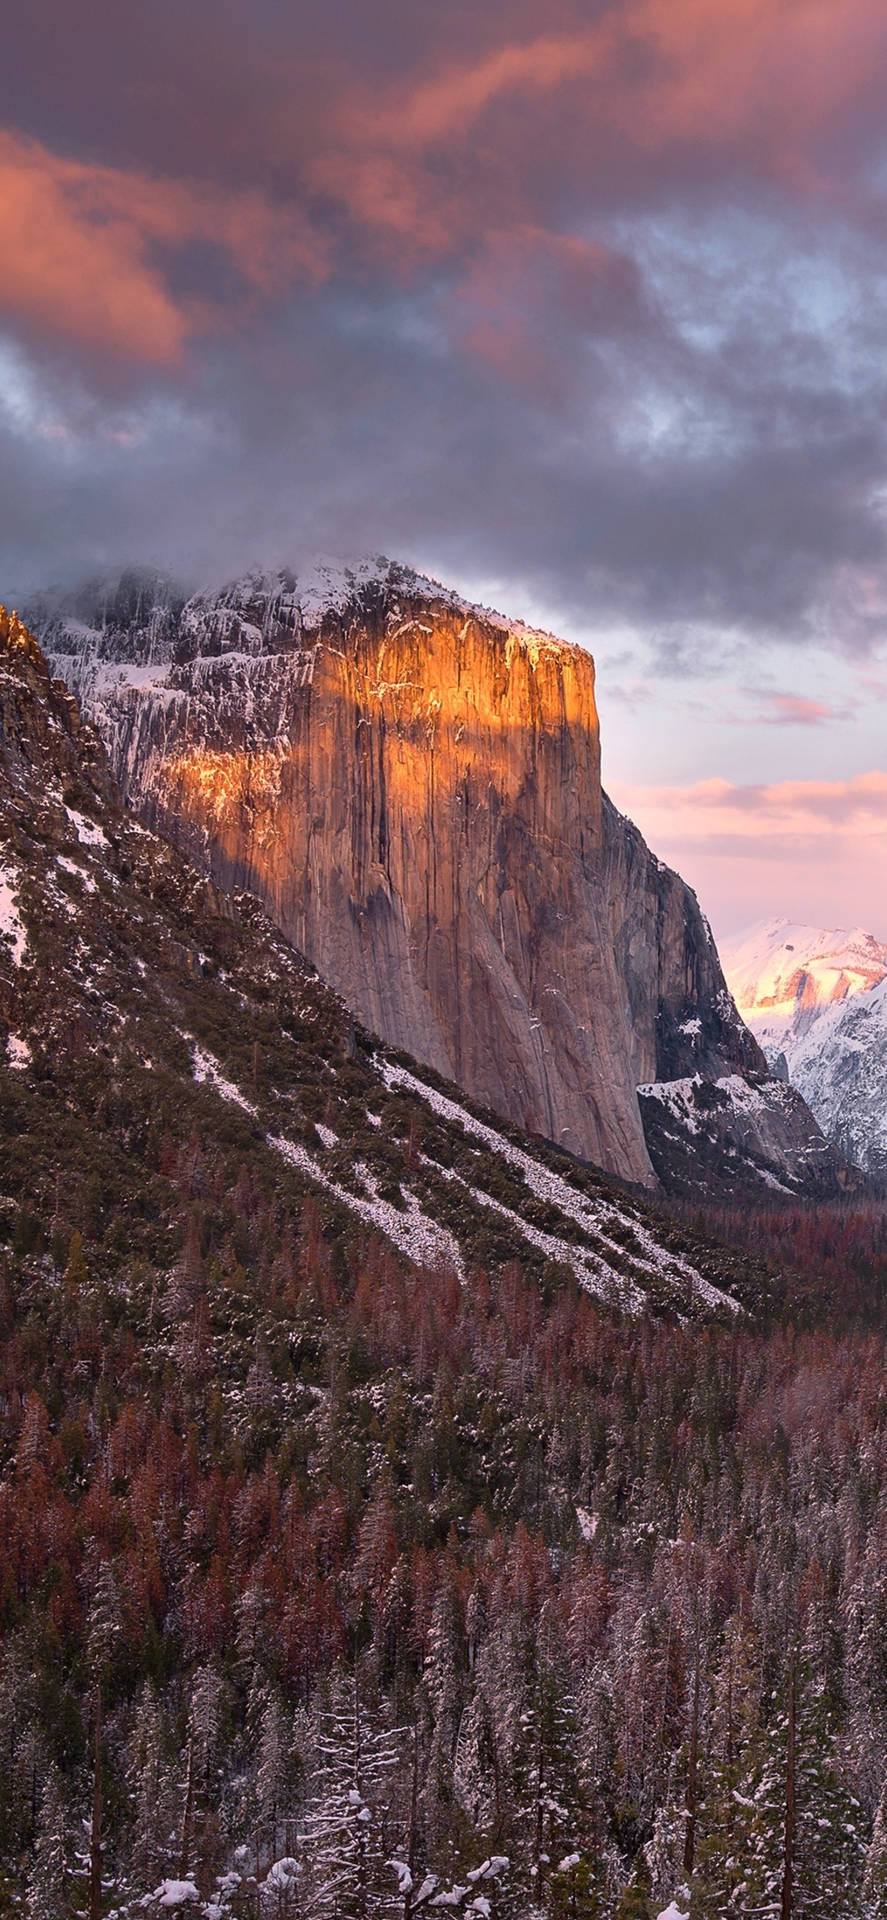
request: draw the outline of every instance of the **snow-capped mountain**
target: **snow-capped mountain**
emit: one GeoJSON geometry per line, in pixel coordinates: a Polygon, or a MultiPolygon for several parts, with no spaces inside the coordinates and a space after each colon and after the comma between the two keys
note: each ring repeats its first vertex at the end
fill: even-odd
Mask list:
{"type": "Polygon", "coordinates": [[[887,1179],[887,972],[878,984],[824,1009],[820,1018],[794,1035],[786,1055],[790,1078],[818,1119],[824,1131],[848,1158],[872,1175],[887,1179]]]}
{"type": "Polygon", "coordinates": [[[721,949],[725,973],[742,1016],[763,1047],[772,1067],[798,1088],[828,1137],[857,1165],[881,1177],[887,1170],[887,944],[863,929],[819,929],[776,918],[752,929],[721,949]]]}
{"type": "Polygon", "coordinates": [[[874,987],[887,975],[887,944],[863,929],[821,929],[776,917],[721,945],[722,962],[737,1008],[766,1051],[771,1053],[807,1027],[827,1007],[874,987]]]}

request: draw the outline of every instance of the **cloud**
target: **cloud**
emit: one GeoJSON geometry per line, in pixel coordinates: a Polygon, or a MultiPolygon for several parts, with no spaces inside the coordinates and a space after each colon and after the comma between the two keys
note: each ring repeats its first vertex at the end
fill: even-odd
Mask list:
{"type": "Polygon", "coordinates": [[[691,785],[620,787],[615,798],[634,817],[658,820],[663,831],[688,833],[704,839],[716,835],[723,841],[732,835],[745,842],[782,836],[800,839],[827,834],[882,835],[887,829],[887,771],[875,769],[846,780],[789,780],[768,784],[735,784],[718,777],[691,785]]]}
{"type": "Polygon", "coordinates": [[[781,725],[819,726],[833,720],[846,717],[846,709],[839,709],[821,702],[790,693],[771,692],[766,695],[763,710],[757,717],[766,724],[781,725]]]}
{"type": "Polygon", "coordinates": [[[846,780],[807,780],[741,785],[717,778],[687,786],[618,785],[612,792],[618,806],[635,818],[657,853],[680,871],[696,889],[717,930],[725,935],[774,912],[826,925],[863,923],[887,937],[887,771],[875,769],[846,780]]]}
{"type": "Polygon", "coordinates": [[[292,213],[281,214],[256,194],[224,194],[196,185],[62,158],[34,141],[0,132],[0,254],[5,264],[0,302],[14,322],[69,341],[162,366],[177,362],[190,335],[230,325],[233,288],[227,282],[225,307],[206,293],[178,294],[173,258],[195,242],[209,244],[228,260],[247,290],[269,296],[299,273],[316,277],[322,268],[322,248],[292,213]]]}
{"type": "Polygon", "coordinates": [[[887,373],[883,363],[879,95],[887,22],[868,0],[552,0],[541,19],[535,0],[430,9],[398,0],[307,1],[295,12],[263,0],[250,9],[163,0],[136,12],[97,0],[85,12],[35,0],[14,12],[4,49],[10,129],[0,139],[0,314],[28,365],[0,377],[0,433],[6,473],[18,475],[0,526],[0,567],[7,585],[141,555],[226,574],[247,559],[285,560],[316,532],[324,548],[379,547],[460,575],[500,577],[518,595],[562,611],[585,632],[632,625],[654,676],[714,672],[779,636],[871,657],[887,629],[887,373]]]}

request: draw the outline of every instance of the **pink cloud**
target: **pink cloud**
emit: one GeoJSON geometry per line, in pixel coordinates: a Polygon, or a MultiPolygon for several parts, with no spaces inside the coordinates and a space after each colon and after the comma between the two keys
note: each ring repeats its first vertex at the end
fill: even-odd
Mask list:
{"type": "Polygon", "coordinates": [[[849,165],[846,142],[826,160],[826,142],[863,108],[877,109],[876,80],[887,52],[887,18],[867,0],[652,0],[620,0],[589,25],[578,8],[564,31],[526,39],[508,38],[474,56],[454,54],[431,74],[414,72],[381,89],[346,83],[331,104],[328,132],[307,162],[307,174],[320,190],[338,200],[369,233],[408,245],[418,257],[446,250],[526,212],[545,169],[539,163],[546,143],[569,125],[572,164],[593,193],[602,169],[609,192],[636,176],[638,164],[685,167],[688,149],[738,162],[751,177],[775,179],[795,191],[840,200],[845,190],[831,172],[849,165]]]}
{"type": "Polygon", "coordinates": [[[36,143],[0,131],[0,256],[5,261],[0,307],[27,327],[65,336],[76,342],[156,364],[176,362],[189,336],[219,328],[224,315],[210,300],[176,296],[169,257],[194,241],[217,245],[254,294],[271,294],[297,273],[316,277],[323,267],[322,250],[293,212],[278,210],[256,193],[233,193],[65,159],[36,143]]]}
{"type": "Polygon", "coordinates": [[[776,830],[794,836],[831,831],[880,832],[887,830],[887,771],[873,770],[844,781],[811,780],[742,785],[715,778],[688,786],[636,786],[618,789],[617,804],[634,815],[707,833],[771,836],[776,830]]]}
{"type": "Polygon", "coordinates": [[[792,694],[770,693],[767,697],[767,707],[759,717],[767,724],[782,725],[818,725],[843,716],[835,709],[823,703],[792,694]]]}
{"type": "MultiPolygon", "coordinates": [[[[474,326],[466,319],[465,344],[488,360],[503,356],[508,370],[537,369],[537,348],[518,333],[502,340],[501,312],[485,310],[483,247],[493,259],[502,230],[547,232],[550,248],[588,245],[559,234],[575,208],[617,202],[644,177],[656,185],[684,171],[717,164],[835,198],[847,185],[826,177],[825,143],[872,106],[887,49],[887,18],[867,0],[622,0],[594,11],[567,0],[557,10],[560,31],[520,36],[509,5],[492,21],[450,29],[395,79],[371,84],[339,50],[320,61],[308,34],[273,61],[245,47],[243,106],[190,149],[187,129],[175,129],[177,160],[166,174],[68,159],[11,133],[0,135],[0,243],[7,266],[0,304],[25,324],[159,364],[175,362],[190,336],[222,326],[222,301],[182,297],[166,257],[193,242],[216,245],[259,300],[348,263],[353,244],[401,278],[430,262],[469,253],[464,299],[481,307],[474,326]],[[181,169],[205,165],[236,177],[275,182],[273,191],[200,184],[181,169]]],[[[599,298],[604,283],[593,262],[563,258],[556,267],[570,296],[599,298]]],[[[832,140],[830,167],[853,170],[854,141],[832,140]]]]}
{"type": "Polygon", "coordinates": [[[829,924],[863,924],[887,935],[887,771],[875,769],[848,780],[800,780],[745,786],[717,778],[687,786],[619,786],[613,792],[617,805],[636,820],[653,848],[692,883],[717,926],[727,931],[776,911],[829,924]]]}

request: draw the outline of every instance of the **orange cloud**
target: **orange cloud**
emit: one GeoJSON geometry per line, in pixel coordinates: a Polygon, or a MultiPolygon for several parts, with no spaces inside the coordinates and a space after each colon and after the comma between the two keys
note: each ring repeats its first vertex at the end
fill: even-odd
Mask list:
{"type": "Polygon", "coordinates": [[[758,717],[766,724],[779,725],[820,725],[836,718],[845,717],[835,709],[821,702],[793,694],[773,692],[767,695],[765,711],[758,717]]]}
{"type": "MultiPolygon", "coordinates": [[[[835,196],[841,187],[825,177],[824,143],[835,129],[850,129],[861,102],[872,101],[887,52],[887,16],[866,0],[615,0],[589,24],[578,1],[567,28],[518,40],[505,12],[498,46],[470,30],[466,50],[371,89],[347,59],[324,69],[322,109],[316,70],[301,50],[284,58],[248,119],[249,167],[275,182],[275,196],[63,158],[14,134],[0,134],[0,245],[5,268],[0,304],[22,324],[158,364],[174,364],[193,335],[231,322],[220,297],[183,295],[170,259],[194,243],[218,247],[252,299],[270,298],[302,275],[315,278],[349,262],[349,250],[380,258],[396,276],[461,252],[471,254],[503,232],[562,228],[574,212],[637,190],[640,174],[667,182],[669,167],[704,178],[709,158],[835,196]]],[[[526,340],[499,341],[504,316],[496,311],[469,330],[469,345],[520,370],[526,340]]],[[[836,140],[829,165],[853,168],[854,141],[836,140]]]]}
{"type": "Polygon", "coordinates": [[[221,324],[222,314],[209,298],[177,297],[170,270],[170,255],[196,241],[216,245],[254,293],[269,294],[300,272],[316,277],[323,269],[323,253],[306,226],[291,210],[277,210],[255,193],[225,194],[213,189],[60,158],[39,144],[0,132],[0,257],[4,261],[0,308],[28,327],[58,333],[81,344],[163,365],[177,360],[189,335],[221,324]]]}
{"type": "Polygon", "coordinates": [[[590,27],[501,46],[477,59],[454,60],[431,78],[418,76],[371,95],[349,86],[331,105],[332,144],[321,143],[309,166],[317,186],[343,203],[359,223],[411,243],[418,253],[432,253],[481,227],[509,190],[520,200],[520,176],[531,177],[553,101],[561,97],[580,113],[573,145],[579,174],[591,158],[591,183],[603,164],[615,180],[631,152],[660,157],[692,143],[714,152],[744,149],[751,172],[766,172],[805,190],[826,189],[818,152],[823,137],[871,88],[887,51],[887,17],[865,0],[646,0],[623,0],[590,27]],[[511,133],[486,139],[485,117],[510,105],[511,133]],[[459,164],[471,152],[478,164],[459,164]]]}

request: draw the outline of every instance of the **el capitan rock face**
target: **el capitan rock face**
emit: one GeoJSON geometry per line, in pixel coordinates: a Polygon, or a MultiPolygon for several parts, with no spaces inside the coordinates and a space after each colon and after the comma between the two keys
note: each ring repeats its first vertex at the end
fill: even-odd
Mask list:
{"type": "Polygon", "coordinates": [[[766,1073],[764,1058],[736,1015],[696,899],[602,796],[593,662],[586,651],[503,621],[407,570],[380,563],[339,578],[320,572],[305,586],[289,576],[250,577],[221,593],[183,601],[151,584],[124,583],[109,602],[36,615],[39,635],[102,733],[126,797],[227,888],[249,889],[367,1026],[432,1066],[502,1114],[632,1181],[654,1183],[636,1085],[695,1074],[766,1073]]]}

